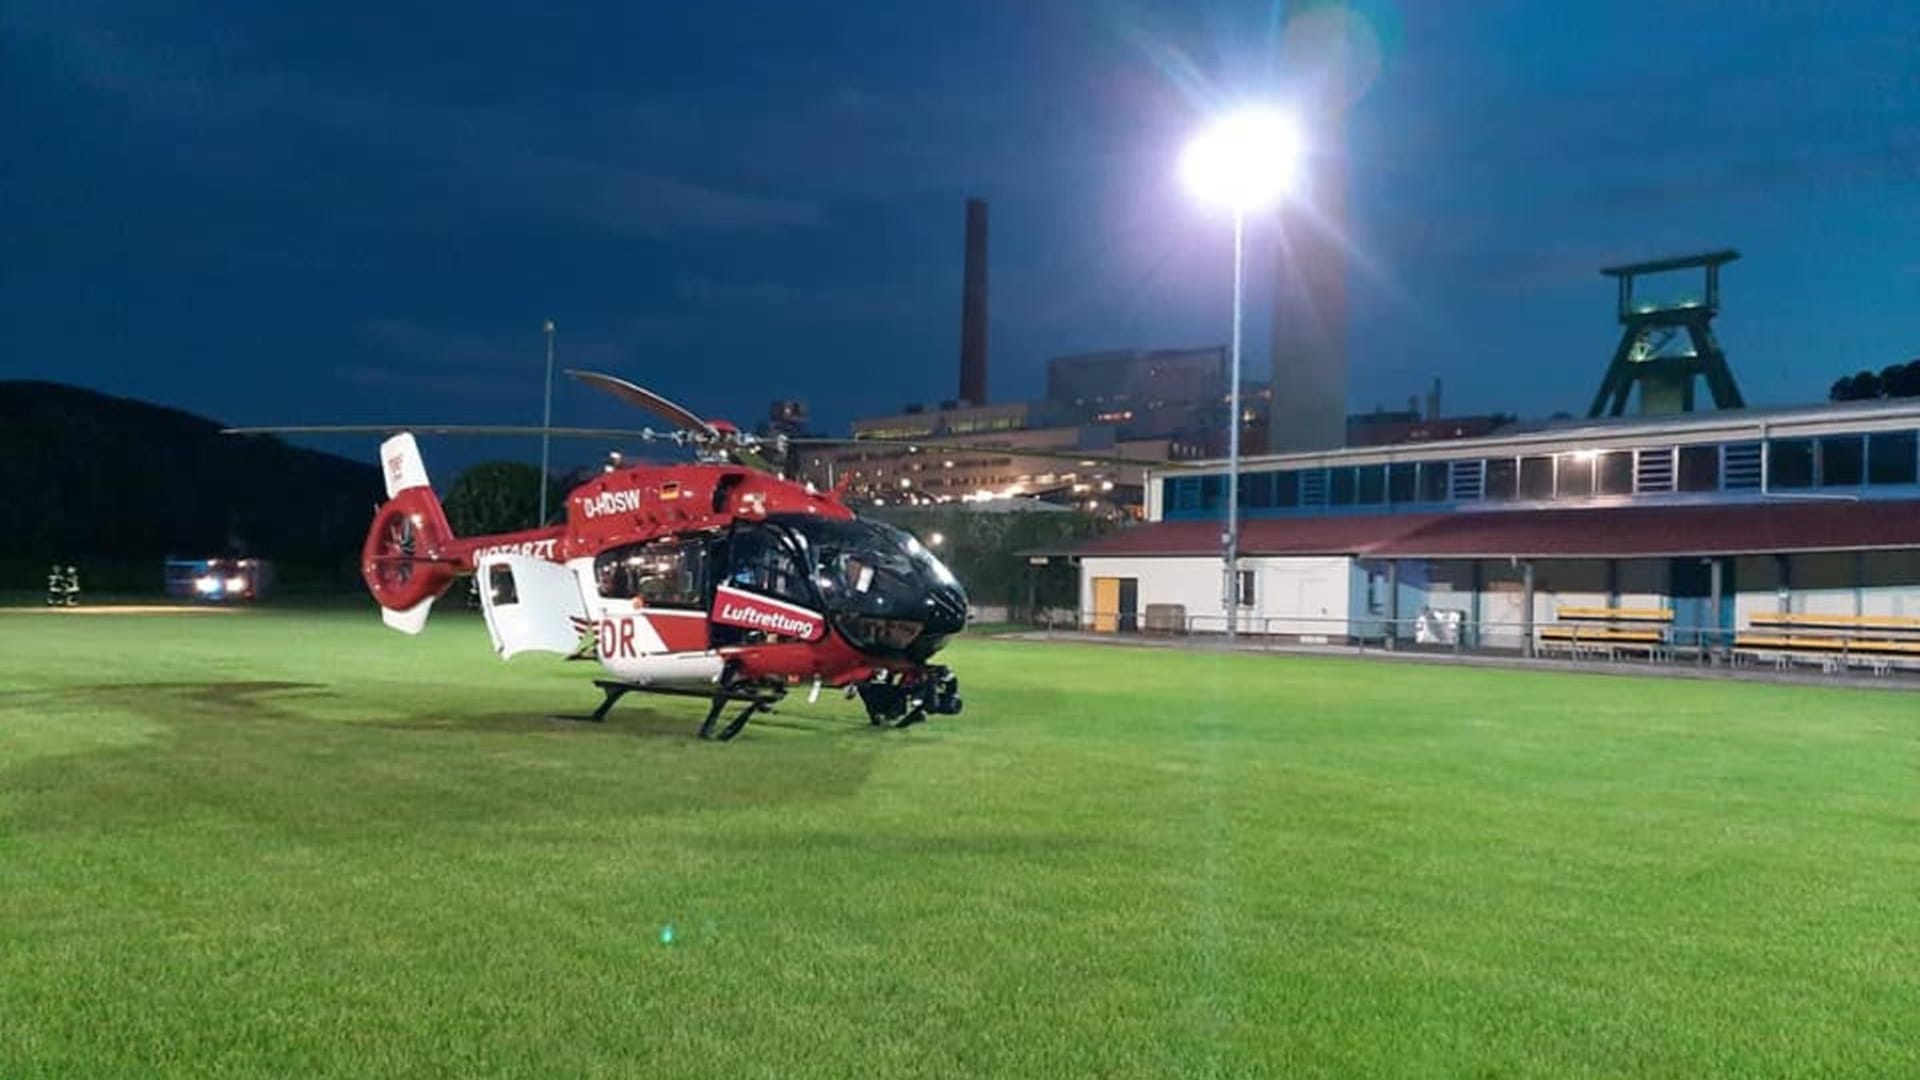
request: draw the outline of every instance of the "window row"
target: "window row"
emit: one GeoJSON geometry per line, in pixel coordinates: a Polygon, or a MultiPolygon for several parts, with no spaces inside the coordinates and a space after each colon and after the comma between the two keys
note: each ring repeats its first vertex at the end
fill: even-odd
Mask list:
{"type": "Polygon", "coordinates": [[[1783,489],[1801,489],[1813,487],[1848,487],[1909,484],[1916,483],[1915,455],[1916,433],[1907,431],[1858,436],[1823,437],[1816,439],[1783,439],[1770,441],[1768,472],[1769,487],[1783,489]]]}
{"type": "MultiPolygon", "coordinates": [[[[1483,501],[1550,501],[1665,494],[1911,485],[1920,482],[1920,433],[1898,432],[1773,440],[1766,444],[1749,442],[1498,457],[1480,459],[1345,466],[1316,469],[1248,472],[1240,477],[1240,505],[1246,510],[1396,506],[1483,501]]],[[[1175,514],[1224,510],[1226,500],[1226,476],[1168,477],[1164,488],[1166,513],[1175,514]]]]}

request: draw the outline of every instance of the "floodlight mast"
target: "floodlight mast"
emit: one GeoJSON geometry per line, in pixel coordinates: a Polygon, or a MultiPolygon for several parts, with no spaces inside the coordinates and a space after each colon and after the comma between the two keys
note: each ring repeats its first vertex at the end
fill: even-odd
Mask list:
{"type": "Polygon", "coordinates": [[[1241,419],[1241,363],[1244,292],[1244,247],[1245,213],[1237,208],[1234,215],[1233,313],[1230,352],[1228,517],[1223,536],[1223,602],[1225,613],[1227,642],[1230,646],[1236,642],[1240,598],[1238,561],[1239,553],[1239,474],[1241,419]]]}
{"type": "Polygon", "coordinates": [[[1180,167],[1189,190],[1202,201],[1227,207],[1233,214],[1234,253],[1232,326],[1230,351],[1227,519],[1222,535],[1223,565],[1222,603],[1228,644],[1237,642],[1240,595],[1238,570],[1240,433],[1242,424],[1241,381],[1244,296],[1244,254],[1247,215],[1270,209],[1285,199],[1295,186],[1302,149],[1301,129],[1292,114],[1272,107],[1254,106],[1231,112],[1214,122],[1187,146],[1180,167]]]}
{"type": "Polygon", "coordinates": [[[537,520],[539,525],[544,526],[547,520],[550,434],[546,429],[551,429],[551,408],[555,323],[549,319],[543,322],[543,329],[546,339],[546,367],[540,478],[537,520]]]}

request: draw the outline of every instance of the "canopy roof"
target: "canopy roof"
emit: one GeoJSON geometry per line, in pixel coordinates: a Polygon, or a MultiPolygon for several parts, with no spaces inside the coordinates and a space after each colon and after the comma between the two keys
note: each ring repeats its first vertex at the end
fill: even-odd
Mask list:
{"type": "MultiPolygon", "coordinates": [[[[1252,519],[1241,522],[1242,555],[1340,555],[1415,558],[1632,558],[1906,549],[1920,548],[1920,502],[1806,500],[1733,505],[1647,506],[1428,514],[1347,515],[1289,519],[1252,519]]],[[[1082,557],[1167,556],[1209,556],[1221,553],[1221,520],[1160,522],[1093,539],[1077,549],[1082,557]]]]}

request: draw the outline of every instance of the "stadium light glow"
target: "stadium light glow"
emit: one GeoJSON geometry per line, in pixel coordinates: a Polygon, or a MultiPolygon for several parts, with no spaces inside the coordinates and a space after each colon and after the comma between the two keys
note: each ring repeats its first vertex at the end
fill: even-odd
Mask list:
{"type": "Polygon", "coordinates": [[[1232,210],[1234,226],[1233,316],[1230,361],[1227,520],[1222,536],[1222,606],[1228,645],[1236,641],[1240,601],[1238,570],[1240,433],[1243,422],[1240,383],[1244,297],[1246,216],[1275,207],[1295,190],[1306,143],[1297,117],[1282,108],[1261,105],[1242,108],[1221,116],[1191,141],[1181,157],[1180,172],[1187,187],[1199,200],[1232,210]]]}
{"type": "Polygon", "coordinates": [[[1200,200],[1245,214],[1273,207],[1290,194],[1296,184],[1304,143],[1299,122],[1290,112],[1269,106],[1253,106],[1234,111],[1215,121],[1188,145],[1181,159],[1181,176],[1189,190],[1200,200]]]}

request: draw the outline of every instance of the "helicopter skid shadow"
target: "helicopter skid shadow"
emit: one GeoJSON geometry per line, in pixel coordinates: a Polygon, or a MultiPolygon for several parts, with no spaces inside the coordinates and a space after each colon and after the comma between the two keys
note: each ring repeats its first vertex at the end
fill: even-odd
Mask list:
{"type": "MultiPolygon", "coordinates": [[[[105,708],[152,725],[138,742],[85,747],[69,753],[0,762],[0,786],[21,797],[0,817],[17,836],[71,830],[76,821],[131,827],[179,823],[183,804],[243,808],[250,821],[301,830],[307,839],[352,841],[418,811],[421,794],[437,783],[445,797],[528,821],[614,816],[633,819],[741,808],[831,803],[854,798],[865,784],[879,745],[840,746],[857,732],[830,719],[790,717],[768,723],[761,745],[697,751],[700,711],[628,706],[599,724],[559,721],[531,700],[516,708],[463,712],[444,707],[389,710],[321,682],[239,681],[98,684],[0,697],[8,705],[31,701],[59,711],[105,708]],[[552,802],[539,795],[543,777],[601,777],[605,784],[567,784],[568,799],[552,802]],[[805,767],[794,768],[780,744],[800,754],[805,767]],[[579,743],[575,738],[615,738],[621,742],[579,743]],[[525,751],[496,752],[518,741],[525,751]]],[[[741,735],[750,743],[762,716],[741,735]]]]}
{"type": "MultiPolygon", "coordinates": [[[[700,714],[655,710],[632,706],[619,708],[598,722],[587,712],[502,711],[461,715],[423,716],[379,725],[399,730],[506,734],[547,733],[578,733],[579,737],[618,737],[702,741],[697,734],[702,720],[700,714]]],[[[755,716],[737,738],[749,740],[756,731],[772,730],[818,737],[851,737],[870,730],[863,720],[860,724],[791,714],[771,716],[764,713],[755,716]]]]}
{"type": "Polygon", "coordinates": [[[697,719],[691,725],[681,716],[636,709],[595,722],[589,714],[545,712],[534,709],[523,709],[459,714],[420,714],[370,725],[397,731],[503,735],[556,734],[577,733],[578,737],[664,738],[689,733],[697,726],[697,719]]]}
{"type": "MultiPolygon", "coordinates": [[[[684,713],[659,708],[657,699],[653,708],[636,702],[622,702],[597,720],[590,712],[548,712],[539,717],[548,727],[556,729],[578,728],[587,730],[620,728],[640,717],[651,730],[634,734],[683,735],[696,738],[701,721],[700,713],[690,710],[684,713]]],[[[862,719],[824,715],[788,706],[774,707],[757,713],[739,735],[743,739],[758,730],[775,730],[830,737],[857,737],[864,732],[892,730],[890,725],[872,726],[862,719]]],[[[739,706],[734,704],[723,715],[722,723],[736,714],[739,706]]]]}

